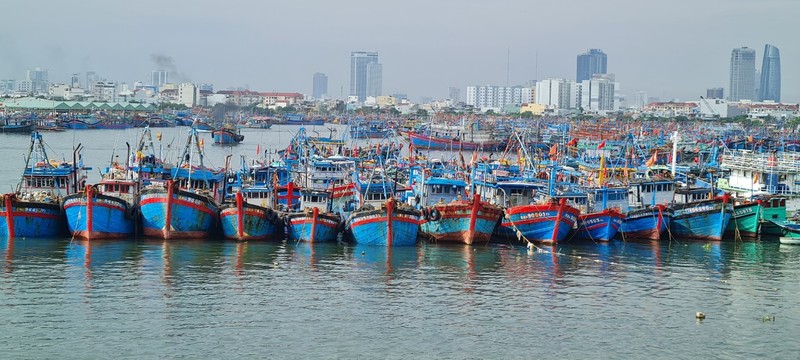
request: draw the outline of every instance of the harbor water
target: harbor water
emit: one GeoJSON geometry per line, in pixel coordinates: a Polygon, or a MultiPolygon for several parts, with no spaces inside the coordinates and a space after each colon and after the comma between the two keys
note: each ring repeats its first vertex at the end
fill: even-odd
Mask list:
{"type": "MultiPolygon", "coordinates": [[[[311,244],[287,242],[177,241],[130,239],[89,242],[66,238],[0,240],[0,347],[3,358],[559,358],[798,358],[800,347],[793,338],[800,330],[800,247],[781,245],[776,241],[732,242],[591,243],[566,243],[557,247],[532,248],[506,243],[476,246],[425,244],[403,248],[366,247],[349,244],[311,244]],[[695,312],[704,312],[705,320],[695,320],[695,312]]],[[[71,158],[73,144],[84,144],[83,162],[95,167],[90,180],[99,180],[98,171],[119,153],[124,162],[126,141],[134,145],[138,130],[90,130],[43,134],[52,158],[71,158]]],[[[223,166],[227,154],[255,156],[256,146],[269,150],[287,146],[293,127],[276,126],[264,131],[243,131],[245,142],[230,149],[211,145],[210,134],[205,135],[208,165],[223,166]]],[[[6,159],[0,167],[0,185],[5,193],[18,181],[30,137],[22,135],[0,135],[0,150],[6,159]]],[[[186,128],[163,129],[164,152],[180,153],[187,134],[186,128]]],[[[323,137],[329,135],[324,127],[316,127],[323,137]]]]}

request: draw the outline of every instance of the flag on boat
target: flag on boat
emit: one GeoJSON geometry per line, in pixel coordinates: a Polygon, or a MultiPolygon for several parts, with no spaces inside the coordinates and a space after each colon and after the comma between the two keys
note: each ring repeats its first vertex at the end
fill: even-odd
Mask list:
{"type": "Polygon", "coordinates": [[[656,150],[651,158],[647,161],[645,165],[648,167],[650,167],[656,164],[657,160],[657,150],[656,150]]]}
{"type": "Polygon", "coordinates": [[[758,172],[754,172],[754,175],[753,184],[757,184],[759,179],[759,174],[758,172]]]}
{"type": "Polygon", "coordinates": [[[604,141],[600,142],[597,148],[599,150],[604,148],[606,144],[606,140],[602,140],[604,141]]]}
{"type": "Polygon", "coordinates": [[[555,156],[557,153],[558,149],[558,145],[556,144],[555,144],[550,148],[549,153],[550,156],[555,156]]]}
{"type": "Polygon", "coordinates": [[[257,145],[256,155],[260,155],[261,151],[260,144],[257,145]]]}
{"type": "Polygon", "coordinates": [[[573,138],[566,144],[569,146],[577,146],[578,142],[578,138],[573,138]]]}

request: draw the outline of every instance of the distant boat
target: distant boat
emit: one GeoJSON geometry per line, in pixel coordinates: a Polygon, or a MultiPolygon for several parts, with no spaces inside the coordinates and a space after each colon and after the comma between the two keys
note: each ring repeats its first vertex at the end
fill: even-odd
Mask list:
{"type": "Polygon", "coordinates": [[[285,118],[285,125],[324,125],[324,120],[321,118],[311,119],[307,119],[304,115],[300,114],[287,114],[285,118]]]}
{"type": "Polygon", "coordinates": [[[0,125],[0,133],[19,133],[30,134],[34,129],[34,124],[26,121],[18,124],[9,124],[7,119],[5,125],[0,125]]]}
{"type": "Polygon", "coordinates": [[[226,145],[238,144],[244,140],[244,136],[240,134],[237,128],[233,125],[229,124],[225,124],[219,129],[212,131],[213,140],[215,144],[226,145]]]}

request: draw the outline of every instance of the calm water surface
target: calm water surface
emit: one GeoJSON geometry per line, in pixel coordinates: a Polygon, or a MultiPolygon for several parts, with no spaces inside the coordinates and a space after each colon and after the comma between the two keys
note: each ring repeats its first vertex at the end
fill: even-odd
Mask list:
{"type": "MultiPolygon", "coordinates": [[[[169,241],[129,240],[89,242],[62,239],[0,239],[0,348],[3,358],[312,358],[693,358],[799,358],[800,347],[794,339],[800,331],[800,249],[771,242],[750,243],[570,244],[538,251],[505,244],[472,247],[432,245],[394,249],[355,246],[350,244],[240,243],[217,241],[169,241]],[[706,320],[698,323],[693,317],[696,311],[706,312],[706,320]],[[761,321],[765,315],[775,316],[775,322],[761,321]]],[[[70,154],[74,139],[88,147],[83,160],[97,168],[107,164],[115,144],[124,153],[124,141],[135,142],[136,130],[70,132],[44,135],[56,154],[70,154]]],[[[255,138],[264,148],[286,146],[291,130],[278,129],[277,134],[245,133],[245,144],[232,148],[210,148],[208,160],[220,167],[226,154],[255,154],[255,138]]],[[[0,135],[0,152],[10,160],[0,167],[0,185],[16,183],[28,137],[0,135]]],[[[165,141],[185,136],[185,130],[163,129],[165,141]]]]}

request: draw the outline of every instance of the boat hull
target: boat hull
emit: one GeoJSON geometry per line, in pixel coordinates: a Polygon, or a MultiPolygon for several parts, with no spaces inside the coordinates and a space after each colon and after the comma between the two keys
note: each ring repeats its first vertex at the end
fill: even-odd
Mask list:
{"type": "Polygon", "coordinates": [[[493,151],[500,150],[503,146],[502,142],[489,141],[485,142],[472,142],[462,141],[446,138],[433,137],[413,132],[409,132],[408,135],[411,143],[415,148],[422,149],[445,150],[474,150],[493,151]]]}
{"type": "Polygon", "coordinates": [[[141,192],[140,199],[140,209],[142,220],[143,233],[147,236],[165,239],[186,238],[190,239],[209,238],[212,234],[218,212],[217,207],[212,200],[204,196],[174,188],[174,184],[170,183],[167,189],[146,189],[141,192]]]}
{"type": "Polygon", "coordinates": [[[80,193],[67,196],[64,201],[63,206],[69,232],[76,237],[88,240],[125,238],[131,236],[134,232],[134,218],[129,205],[126,201],[117,197],[94,193],[90,192],[88,198],[85,191],[80,193]]]}
{"type": "Polygon", "coordinates": [[[760,233],[761,206],[758,202],[754,202],[734,206],[733,215],[725,231],[725,237],[733,239],[740,238],[744,238],[753,239],[758,237],[760,233]]]}
{"type": "Polygon", "coordinates": [[[367,245],[394,246],[414,246],[417,242],[419,227],[419,212],[409,209],[397,209],[393,200],[388,202],[380,209],[355,211],[349,218],[347,224],[349,232],[356,243],[367,245]]]}
{"type": "Polygon", "coordinates": [[[316,242],[335,242],[340,231],[340,216],[330,213],[320,213],[316,207],[311,210],[299,213],[289,213],[285,215],[285,220],[287,227],[287,233],[289,240],[297,241],[316,242]]]}
{"type": "Polygon", "coordinates": [[[227,130],[217,130],[212,132],[213,140],[215,144],[237,144],[241,142],[244,138],[244,136],[237,134],[227,130]]]}
{"type": "Polygon", "coordinates": [[[516,237],[518,231],[521,238],[531,242],[546,243],[555,243],[564,241],[578,219],[579,211],[564,202],[558,203],[537,204],[512,207],[506,210],[506,215],[501,223],[502,233],[508,237],[516,237]]]}
{"type": "Polygon", "coordinates": [[[236,202],[222,204],[220,210],[220,220],[223,236],[228,239],[232,239],[241,241],[254,240],[283,239],[284,234],[284,225],[279,216],[274,210],[267,208],[247,203],[241,198],[241,194],[237,192],[236,202]]]}
{"type": "Polygon", "coordinates": [[[625,214],[625,218],[619,230],[618,235],[624,240],[631,240],[654,241],[660,240],[668,230],[673,218],[673,210],[663,205],[656,205],[656,206],[630,211],[625,214]]]}
{"type": "Polygon", "coordinates": [[[420,229],[423,235],[437,242],[448,242],[471,245],[477,243],[487,243],[491,238],[502,214],[502,209],[494,205],[481,201],[477,195],[472,201],[459,200],[446,204],[437,204],[423,209],[423,217],[420,223],[420,229]]]}
{"type": "Polygon", "coordinates": [[[626,216],[615,209],[607,209],[600,212],[581,215],[578,218],[576,237],[582,240],[599,241],[604,242],[611,241],[616,235],[626,216]]]}
{"type": "Polygon", "coordinates": [[[64,224],[63,216],[60,205],[56,204],[21,201],[11,194],[3,195],[3,200],[0,204],[0,236],[12,238],[17,237],[51,237],[63,234],[64,224]]]}
{"type": "Polygon", "coordinates": [[[725,230],[733,215],[733,205],[729,202],[727,197],[723,197],[715,199],[706,200],[683,204],[675,204],[673,207],[674,215],[670,227],[671,235],[678,239],[703,240],[708,240],[717,241],[722,240],[725,230]]]}

